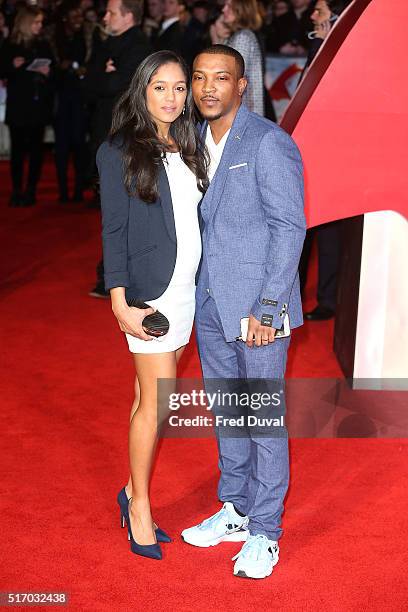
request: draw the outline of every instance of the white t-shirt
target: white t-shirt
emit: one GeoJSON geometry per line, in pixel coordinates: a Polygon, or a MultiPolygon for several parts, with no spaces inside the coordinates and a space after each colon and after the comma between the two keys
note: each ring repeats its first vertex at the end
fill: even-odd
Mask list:
{"type": "Polygon", "coordinates": [[[208,170],[209,177],[210,183],[214,176],[220,162],[227,139],[230,132],[230,129],[227,131],[218,144],[215,144],[212,134],[210,126],[208,126],[207,129],[206,140],[206,144],[210,157],[210,166],[208,170]]]}

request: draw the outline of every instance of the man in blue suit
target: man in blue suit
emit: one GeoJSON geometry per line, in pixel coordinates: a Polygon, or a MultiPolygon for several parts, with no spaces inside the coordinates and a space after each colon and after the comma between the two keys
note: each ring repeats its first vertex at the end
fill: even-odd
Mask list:
{"type": "MultiPolygon", "coordinates": [[[[201,204],[203,255],[196,296],[196,327],[200,357],[207,391],[213,381],[278,380],[284,377],[290,337],[274,338],[288,314],[291,330],[303,323],[299,286],[298,268],[305,232],[302,167],[301,157],[293,140],[275,124],[249,111],[240,101],[246,86],[244,59],[231,47],[216,44],[196,56],[193,69],[193,92],[196,104],[205,121],[202,132],[210,157],[210,186],[201,204]],[[237,340],[241,333],[240,320],[249,316],[247,342],[237,340]]],[[[224,506],[214,515],[181,533],[185,542],[201,547],[213,546],[224,541],[246,541],[236,557],[233,575],[254,578],[264,578],[270,575],[279,555],[278,541],[282,533],[281,518],[289,477],[287,429],[281,427],[279,435],[248,427],[236,434],[217,428],[220,476],[218,495],[224,506]]],[[[215,415],[224,413],[221,406],[215,406],[215,415]]]]}

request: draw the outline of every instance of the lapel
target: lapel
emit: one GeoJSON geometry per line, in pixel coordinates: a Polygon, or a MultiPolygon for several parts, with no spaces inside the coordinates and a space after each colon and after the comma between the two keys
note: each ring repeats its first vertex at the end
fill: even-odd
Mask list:
{"type": "MultiPolygon", "coordinates": [[[[245,105],[241,105],[231,127],[231,130],[225,145],[224,150],[218,168],[202,202],[202,208],[208,210],[209,216],[213,216],[220,202],[229,170],[229,166],[233,164],[235,157],[239,151],[249,115],[249,111],[245,105]]],[[[203,125],[202,134],[203,139],[205,143],[206,130],[210,127],[206,124],[203,125]]]]}
{"type": "Polygon", "coordinates": [[[170,187],[163,161],[161,161],[160,164],[158,176],[158,180],[159,196],[160,200],[166,227],[170,238],[173,242],[176,242],[176,232],[173,207],[170,187]]]}

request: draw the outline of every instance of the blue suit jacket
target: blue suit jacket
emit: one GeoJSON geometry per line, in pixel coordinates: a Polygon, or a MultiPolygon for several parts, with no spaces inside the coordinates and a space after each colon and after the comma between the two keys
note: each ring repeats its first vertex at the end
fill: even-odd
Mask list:
{"type": "MultiPolygon", "coordinates": [[[[265,315],[275,328],[282,328],[284,314],[288,311],[292,328],[300,326],[303,322],[298,273],[298,266],[306,229],[303,205],[303,166],[298,148],[290,136],[275,124],[250,111],[242,104],[233,123],[218,169],[202,202],[200,210],[203,222],[203,258],[197,288],[197,307],[199,308],[208,295],[208,288],[216,302],[227,341],[233,341],[240,333],[240,319],[252,313],[259,321],[265,315]]],[[[204,138],[208,127],[204,124],[202,132],[204,138]]]]}

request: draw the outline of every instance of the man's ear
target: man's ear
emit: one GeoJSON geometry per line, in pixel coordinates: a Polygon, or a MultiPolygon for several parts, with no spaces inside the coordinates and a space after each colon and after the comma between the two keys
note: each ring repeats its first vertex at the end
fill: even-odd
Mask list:
{"type": "Polygon", "coordinates": [[[128,25],[136,25],[133,14],[129,11],[130,12],[126,13],[127,21],[128,25]]]}
{"type": "Polygon", "coordinates": [[[245,91],[248,82],[246,78],[244,77],[243,77],[239,79],[238,83],[238,87],[239,95],[242,96],[245,91]]]}

